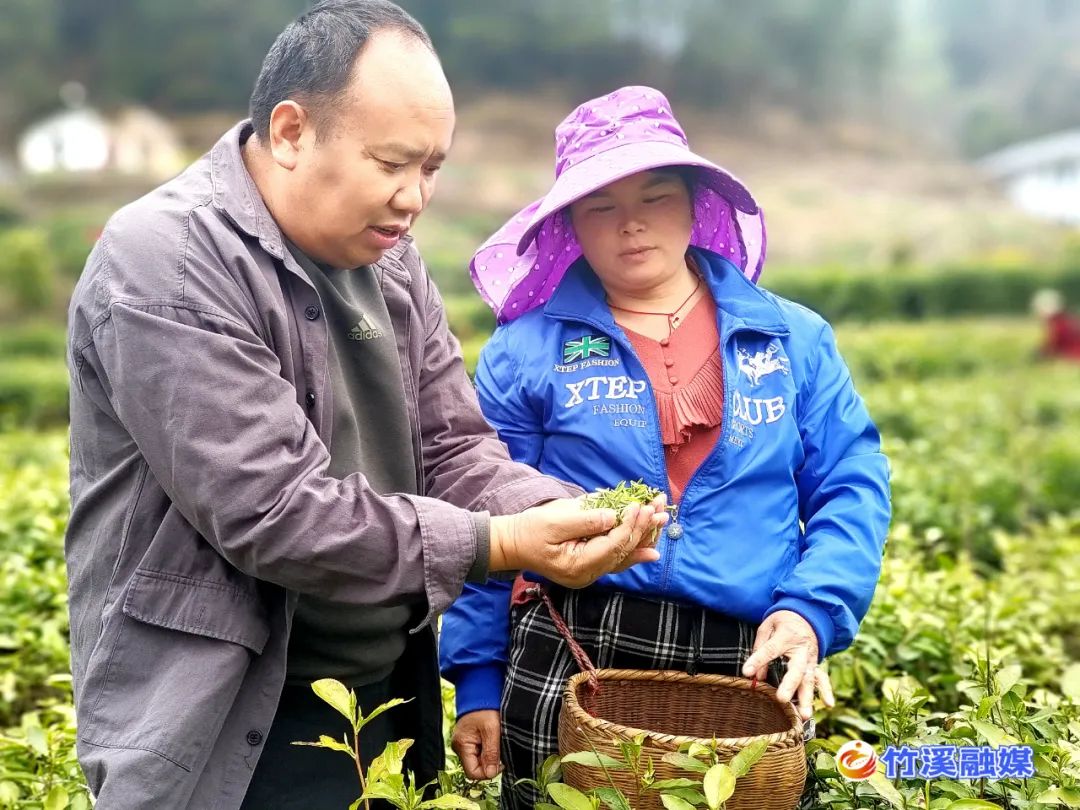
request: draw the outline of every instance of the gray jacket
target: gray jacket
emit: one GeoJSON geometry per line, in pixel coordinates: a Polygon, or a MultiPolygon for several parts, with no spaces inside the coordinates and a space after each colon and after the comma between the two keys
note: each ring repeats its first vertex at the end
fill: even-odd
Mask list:
{"type": "Polygon", "coordinates": [[[240,142],[251,126],[243,121],[183,174],[113,216],[87,262],[69,310],[69,365],[71,373],[71,517],[66,540],[70,595],[72,661],[81,763],[101,808],[239,808],[283,685],[291,614],[299,592],[356,605],[385,603],[406,596],[427,598],[425,630],[459,593],[487,529],[485,512],[505,514],[568,493],[564,486],[512,461],[480,413],[437,292],[411,243],[401,244],[376,265],[399,346],[421,495],[377,495],[359,473],[340,480],[326,475],[332,406],[327,369],[328,337],[317,294],[287,250],[240,157],[240,142]]]}

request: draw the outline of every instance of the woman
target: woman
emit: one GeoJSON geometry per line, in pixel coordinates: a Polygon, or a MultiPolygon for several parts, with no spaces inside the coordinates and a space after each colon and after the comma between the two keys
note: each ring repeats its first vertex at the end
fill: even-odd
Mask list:
{"type": "MultiPolygon", "coordinates": [[[[875,429],[839,355],[831,329],[818,315],[756,287],[765,253],[761,211],[743,184],[692,151],[664,96],[651,88],[627,87],[579,106],[556,130],[556,181],[546,196],[515,216],[477,252],[472,264],[474,282],[501,322],[480,358],[476,378],[481,406],[516,459],[588,489],[639,479],[666,492],[676,511],[659,542],[660,561],[604,578],[578,594],[547,587],[554,605],[597,666],[768,676],[772,662],[787,660],[777,699],[797,700],[802,718],[810,720],[815,685],[831,706],[831,690],[817,662],[849,645],[874,594],[889,517],[888,470],[875,429]]],[[[532,789],[512,786],[555,750],[562,687],[578,667],[545,606],[520,582],[470,586],[444,618],[441,651],[444,674],[457,685],[459,718],[454,743],[468,775],[492,777],[504,766],[504,807],[532,808],[532,789]]]]}

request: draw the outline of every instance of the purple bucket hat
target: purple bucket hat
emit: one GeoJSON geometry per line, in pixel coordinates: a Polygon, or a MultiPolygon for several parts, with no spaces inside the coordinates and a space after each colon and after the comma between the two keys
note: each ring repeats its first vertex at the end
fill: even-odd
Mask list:
{"type": "Polygon", "coordinates": [[[766,241],[763,213],[746,187],[726,170],[690,151],[685,133],[672,114],[666,96],[651,87],[629,86],[581,104],[555,130],[556,151],[555,182],[546,195],[517,213],[478,249],[469,264],[472,281],[484,300],[494,311],[500,324],[511,320],[547,302],[570,265],[583,255],[565,211],[571,203],[611,183],[642,171],[668,166],[689,166],[696,170],[694,223],[690,243],[718,254],[732,262],[752,281],[758,280],[764,261],[766,241]]]}

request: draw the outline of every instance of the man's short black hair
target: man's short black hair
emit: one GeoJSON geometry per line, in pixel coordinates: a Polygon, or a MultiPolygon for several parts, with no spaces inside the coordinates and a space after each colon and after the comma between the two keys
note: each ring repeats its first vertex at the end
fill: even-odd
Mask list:
{"type": "Polygon", "coordinates": [[[344,95],[355,60],[372,35],[379,30],[393,30],[415,39],[435,52],[430,38],[420,23],[394,3],[387,0],[320,0],[284,29],[270,48],[264,60],[250,100],[249,110],[255,132],[263,143],[268,142],[271,111],[283,100],[292,99],[302,104],[321,123],[329,119],[328,113],[344,95]]]}

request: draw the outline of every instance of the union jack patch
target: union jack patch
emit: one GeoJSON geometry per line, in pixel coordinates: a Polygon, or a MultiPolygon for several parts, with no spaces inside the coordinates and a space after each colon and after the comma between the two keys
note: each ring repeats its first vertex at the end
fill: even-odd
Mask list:
{"type": "Polygon", "coordinates": [[[610,353],[610,339],[605,336],[584,336],[579,339],[566,341],[563,346],[563,362],[567,364],[592,357],[608,357],[610,353]]]}

